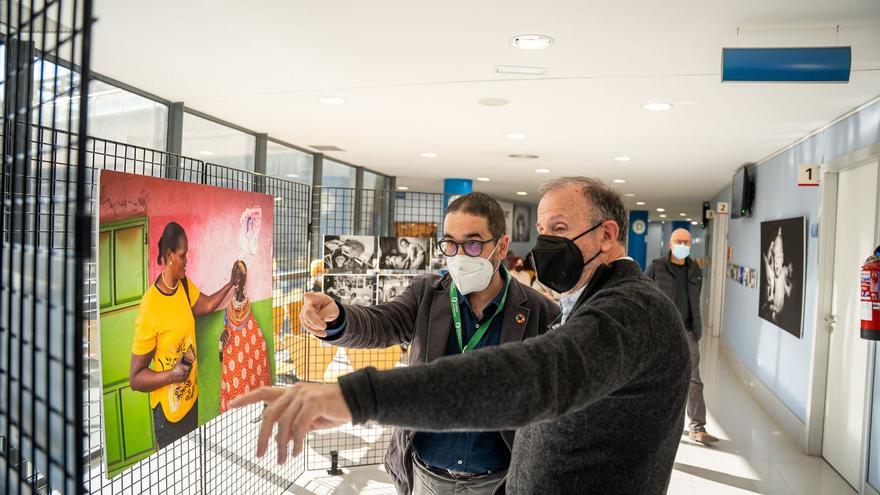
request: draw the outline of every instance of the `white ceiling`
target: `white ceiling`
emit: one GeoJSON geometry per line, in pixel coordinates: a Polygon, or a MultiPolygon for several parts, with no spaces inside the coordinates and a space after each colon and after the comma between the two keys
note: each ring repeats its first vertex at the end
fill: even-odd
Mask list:
{"type": "Polygon", "coordinates": [[[761,159],[880,94],[880,3],[876,0],[740,0],[735,2],[630,0],[614,2],[501,0],[422,2],[410,0],[360,1],[98,0],[92,66],[98,72],[195,109],[299,145],[337,145],[347,151],[331,155],[399,178],[398,184],[418,190],[439,188],[442,177],[491,177],[491,183],[475,183],[479,190],[518,199],[534,200],[538,184],[547,177],[576,174],[628,180],[619,190],[636,194],[651,209],[666,207],[671,220],[681,212],[697,217],[701,203],[717,194],[740,164],[761,159]],[[719,73],[722,46],[760,46],[853,45],[853,73],[849,85],[721,84],[719,73]],[[522,33],[543,33],[556,39],[551,49],[533,52],[511,48],[509,38],[522,33]],[[496,64],[548,67],[547,75],[538,78],[495,74],[496,64]],[[676,104],[670,112],[649,113],[639,107],[650,100],[676,104]],[[510,99],[506,107],[484,107],[475,102],[483,96],[510,99]],[[323,105],[317,99],[331,95],[347,99],[342,106],[323,105]],[[526,132],[529,139],[513,142],[504,136],[513,131],[526,132]],[[510,153],[538,154],[538,160],[508,159],[510,153]],[[626,164],[611,160],[619,154],[634,158],[626,164]],[[426,151],[439,153],[435,160],[419,157],[426,151]],[[534,174],[535,167],[551,169],[550,175],[534,174]],[[530,193],[525,199],[513,194],[520,190],[530,193]]]}

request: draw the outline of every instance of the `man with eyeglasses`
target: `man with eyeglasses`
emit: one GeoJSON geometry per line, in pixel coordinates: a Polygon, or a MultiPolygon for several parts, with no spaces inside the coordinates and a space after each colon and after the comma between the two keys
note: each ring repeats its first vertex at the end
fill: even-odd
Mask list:
{"type": "MultiPolygon", "coordinates": [[[[509,244],[503,211],[497,201],[482,193],[473,193],[457,198],[449,205],[444,222],[444,235],[435,246],[447,259],[449,274],[441,278],[433,275],[419,277],[394,301],[371,307],[350,306],[337,303],[324,294],[307,293],[300,315],[303,326],[313,334],[333,345],[355,348],[381,348],[408,343],[410,364],[415,365],[510,342],[517,342],[543,333],[559,313],[559,307],[510,275],[503,263],[509,244]]],[[[501,492],[509,465],[514,438],[514,431],[434,432],[396,429],[386,456],[386,467],[401,494],[489,494],[501,492]]],[[[402,237],[399,245],[409,255],[410,242],[402,237]]]]}
{"type": "MultiPolygon", "coordinates": [[[[620,195],[596,179],[569,176],[543,184],[537,212],[538,239],[532,253],[539,281],[562,295],[562,319],[550,331],[530,339],[440,359],[425,365],[381,371],[368,368],[340,377],[337,384],[297,384],[291,388],[264,387],[237,399],[234,408],[266,401],[257,444],[257,456],[265,455],[271,434],[277,423],[278,462],[285,462],[291,450],[295,457],[302,452],[304,437],[311,431],[351,422],[358,424],[370,421],[431,431],[489,430],[518,428],[505,488],[512,494],[572,494],[665,495],[681,437],[691,366],[685,330],[675,305],[642,273],[638,264],[626,256],[627,213],[620,195]]],[[[432,320],[438,315],[418,315],[432,320]]]]}

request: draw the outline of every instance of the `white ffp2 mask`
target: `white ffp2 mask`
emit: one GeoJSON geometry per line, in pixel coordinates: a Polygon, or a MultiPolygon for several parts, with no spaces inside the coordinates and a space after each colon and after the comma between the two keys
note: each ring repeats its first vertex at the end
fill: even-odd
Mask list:
{"type": "MultiPolygon", "coordinates": [[[[447,267],[454,283],[459,292],[463,295],[482,291],[488,287],[494,274],[496,269],[488,259],[481,257],[471,257],[464,254],[457,254],[459,255],[447,258],[447,267]]],[[[494,254],[497,244],[490,255],[494,254]]]]}

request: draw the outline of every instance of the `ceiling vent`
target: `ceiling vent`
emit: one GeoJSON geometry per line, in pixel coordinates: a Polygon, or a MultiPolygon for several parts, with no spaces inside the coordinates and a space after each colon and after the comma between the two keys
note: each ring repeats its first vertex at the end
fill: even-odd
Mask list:
{"type": "Polygon", "coordinates": [[[345,150],[338,147],[334,145],[310,145],[310,147],[319,151],[326,152],[344,152],[345,150]]]}

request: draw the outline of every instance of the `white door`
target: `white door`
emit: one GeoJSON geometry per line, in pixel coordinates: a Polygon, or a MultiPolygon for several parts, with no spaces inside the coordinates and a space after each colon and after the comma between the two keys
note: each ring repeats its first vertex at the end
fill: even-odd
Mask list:
{"type": "Polygon", "coordinates": [[[866,401],[865,390],[868,361],[868,342],[859,338],[859,268],[875,246],[875,236],[878,177],[878,165],[876,162],[839,173],[832,297],[833,330],[830,339],[822,456],[854,487],[859,486],[863,421],[866,401]]]}
{"type": "Polygon", "coordinates": [[[717,337],[721,336],[721,329],[723,298],[723,294],[726,276],[728,235],[728,215],[722,215],[716,214],[711,223],[711,234],[712,238],[711,255],[712,264],[710,268],[711,270],[709,316],[706,327],[711,328],[711,335],[717,337]]]}

